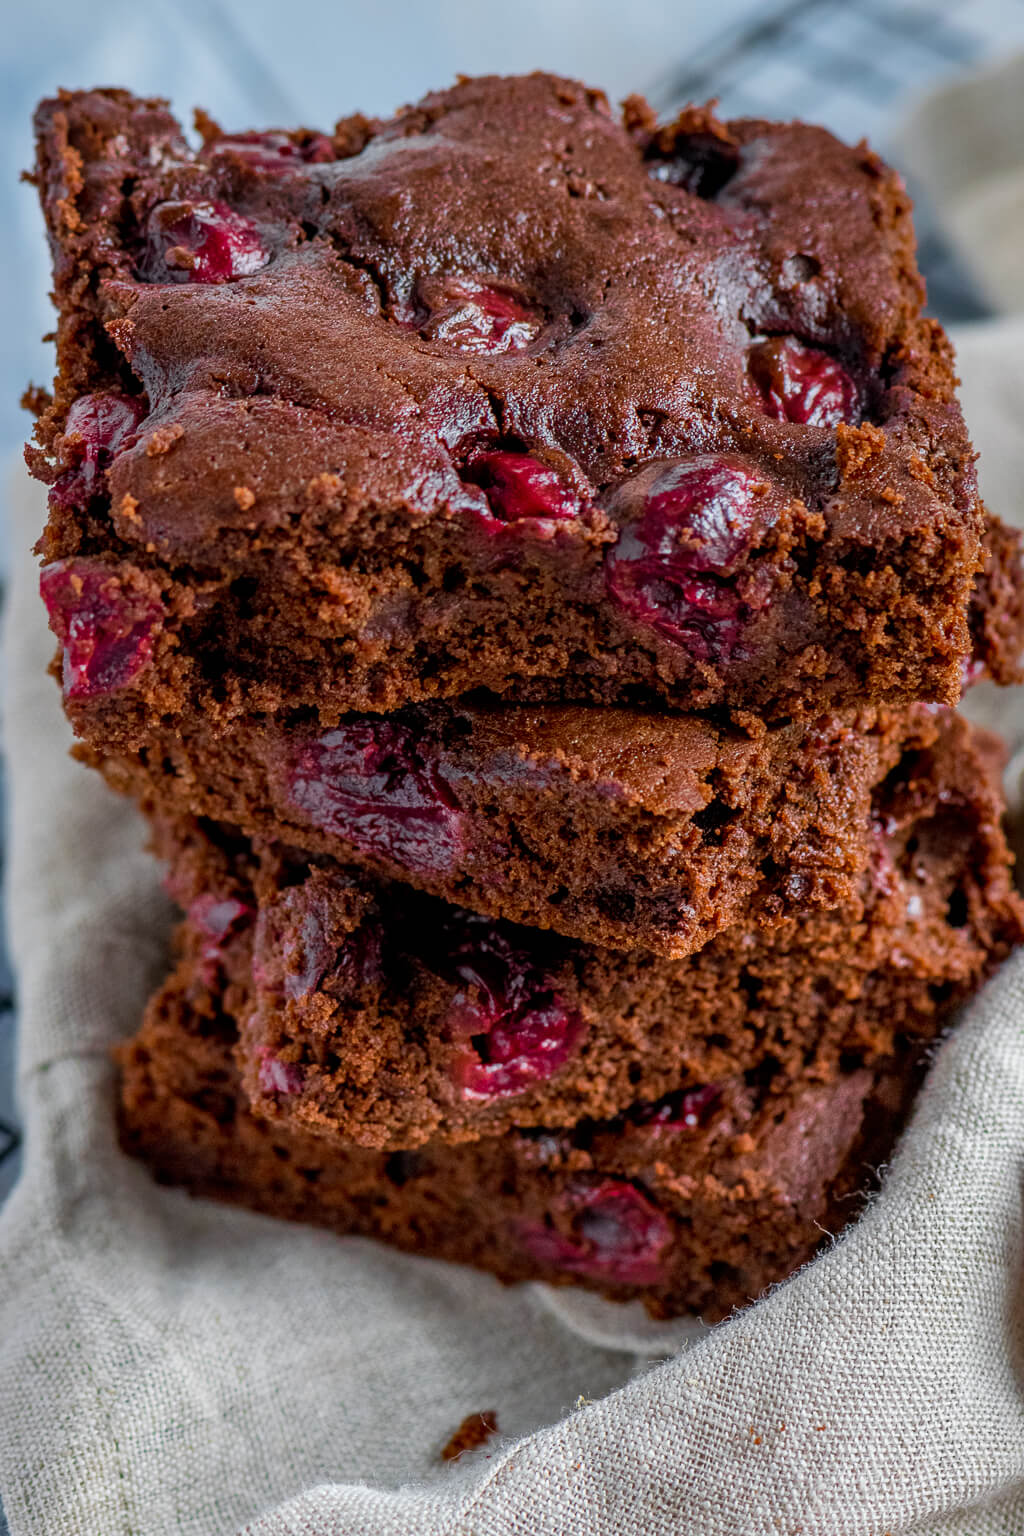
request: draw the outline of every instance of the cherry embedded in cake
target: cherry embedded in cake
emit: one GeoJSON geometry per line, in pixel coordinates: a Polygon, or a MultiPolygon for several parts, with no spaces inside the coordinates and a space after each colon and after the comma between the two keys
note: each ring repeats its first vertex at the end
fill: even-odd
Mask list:
{"type": "Polygon", "coordinates": [[[188,905],[188,917],[200,938],[197,969],[206,984],[212,986],[223,964],[226,948],[256,918],[256,909],[253,905],[240,901],[237,897],[209,892],[198,897],[188,905]]]}
{"type": "MultiPolygon", "coordinates": [[[[508,927],[470,914],[454,915],[442,927],[447,951],[440,963],[444,972],[454,973],[460,984],[448,1008],[442,1028],[455,1044],[453,1077],[464,1100],[487,1099],[514,1095],[553,1076],[570,1059],[586,1031],[580,1014],[564,1004],[555,981],[526,949],[528,930],[520,930],[518,944],[512,940],[508,927]]],[[[424,956],[428,964],[438,964],[430,959],[429,946],[424,956]]]]}
{"type": "Polygon", "coordinates": [[[152,594],[128,587],[121,578],[98,560],[60,560],[43,567],[40,573],[40,588],[52,629],[63,647],[63,687],[66,701],[109,696],[133,683],[152,661],[154,639],[162,627],[162,607],[152,594]]]}
{"type": "Polygon", "coordinates": [[[607,561],[607,585],[612,597],[632,618],[687,649],[696,659],[717,661],[730,656],[741,643],[746,622],[770,602],[775,579],[772,569],[749,558],[754,547],[779,512],[781,494],[755,466],[736,456],[699,455],[692,458],[645,469],[616,492],[610,505],[619,518],[630,514],[607,561]]]}
{"type": "Polygon", "coordinates": [[[656,1286],[664,1277],[673,1235],[671,1225],[651,1199],[634,1184],[618,1180],[570,1184],[555,1215],[558,1225],[524,1224],[519,1229],[522,1244],[536,1261],[563,1271],[616,1285],[656,1286]]]}
{"type": "Polygon", "coordinates": [[[332,927],[332,915],[326,900],[319,894],[308,895],[298,886],[289,886],[278,896],[276,921],[270,922],[266,910],[261,910],[254,935],[253,954],[253,974],[258,986],[273,985],[272,976],[280,976],[285,1003],[301,1004],[322,989],[335,1006],[356,1001],[365,990],[375,988],[382,978],[383,937],[378,918],[371,909],[354,928],[342,930],[332,927]]]}
{"type": "Polygon", "coordinates": [[[102,474],[118,454],[134,441],[141,423],[147,413],[145,400],[141,397],[106,392],[79,396],[68,411],[60,450],[60,461],[63,466],[50,490],[50,506],[69,507],[81,502],[88,502],[102,490],[102,474]]]}
{"type": "Polygon", "coordinates": [[[821,427],[833,427],[858,421],[860,403],[858,387],[848,369],[836,358],[791,336],[769,338],[753,346],[748,353],[748,368],[761,399],[766,414],[782,421],[821,427]]]}
{"type": "Polygon", "coordinates": [[[705,1084],[674,1093],[653,1104],[641,1104],[630,1112],[629,1123],[655,1133],[693,1131],[707,1124],[723,1098],[721,1084],[705,1084]]]}
{"type": "Polygon", "coordinates": [[[139,275],[149,283],[221,284],[255,273],[268,263],[270,254],[256,225],[219,200],[193,202],[171,201],[158,204],[150,213],[146,229],[146,243],[138,261],[139,275]]]}
{"type": "Polygon", "coordinates": [[[357,849],[399,862],[413,874],[449,870],[457,864],[463,848],[460,811],[454,795],[433,762],[429,743],[416,739],[412,730],[399,722],[383,719],[353,720],[296,749],[290,768],[287,788],[292,805],[318,828],[343,835],[357,849]]]}
{"type": "Polygon", "coordinates": [[[259,1054],[258,1077],[261,1088],[266,1094],[292,1096],[301,1094],[304,1084],[304,1078],[301,1068],[276,1056],[269,1048],[263,1048],[259,1054]]]}
{"type": "Polygon", "coordinates": [[[425,339],[443,344],[457,352],[480,355],[497,355],[521,351],[536,339],[544,323],[543,318],[511,287],[489,280],[451,276],[424,280],[418,289],[420,316],[407,322],[425,339]]]}
{"type": "Polygon", "coordinates": [[[581,505],[579,498],[556,471],[528,453],[496,449],[480,451],[471,457],[465,475],[466,480],[482,488],[487,507],[486,511],[474,509],[476,518],[486,531],[493,534],[508,531],[525,531],[541,539],[554,538],[560,524],[571,522],[579,516],[581,505]]]}
{"type": "MultiPolygon", "coordinates": [[[[284,970],[284,991],[287,999],[297,1001],[309,996],[340,963],[343,970],[347,970],[350,957],[348,944],[332,942],[327,934],[325,916],[321,910],[314,907],[304,913],[297,933],[289,935],[282,946],[281,957],[284,970]]],[[[262,936],[262,931],[257,934],[254,964],[259,963],[262,936]]]]}

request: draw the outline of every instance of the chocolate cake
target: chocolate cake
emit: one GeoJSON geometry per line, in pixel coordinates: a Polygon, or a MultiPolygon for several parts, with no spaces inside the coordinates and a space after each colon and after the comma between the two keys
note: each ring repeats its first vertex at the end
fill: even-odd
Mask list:
{"type": "Polygon", "coordinates": [[[769,728],[727,729],[704,720],[598,707],[486,707],[463,703],[416,707],[399,715],[347,717],[328,732],[302,718],[264,717],[217,731],[202,723],[154,732],[154,746],[134,756],[98,759],[110,782],[134,795],[150,813],[197,815],[367,868],[470,909],[613,947],[678,956],[693,952],[734,921],[769,923],[810,909],[834,907],[851,896],[872,852],[871,795],[904,754],[936,739],[937,715],[925,706],[876,718],[869,712],[769,728]]]}
{"type": "Polygon", "coordinates": [[[656,1317],[693,1310],[711,1322],[744,1304],[813,1255],[827,1233],[845,1226],[895,1139],[919,1075],[911,1058],[843,1072],[825,1083],[811,1078],[778,1094],[742,1078],[718,1084],[716,1095],[674,1093],[655,1103],[638,1104],[612,1122],[584,1122],[567,1129],[516,1130],[459,1148],[441,1144],[391,1153],[331,1146],[319,1138],[256,1118],[247,1107],[234,1059],[236,1032],[232,1018],[186,960],[151,1002],[140,1035],[122,1048],[121,1127],[125,1150],[146,1160],[161,1180],[274,1215],[381,1239],[412,1252],[477,1265],[510,1282],[538,1279],[585,1286],[618,1300],[639,1297],[656,1317]]]}
{"type": "Polygon", "coordinates": [[[981,508],[947,340],[923,308],[904,184],[872,153],[807,125],[723,121],[696,107],[662,128],[638,99],[617,119],[600,93],[548,75],[464,80],[385,121],[349,117],[333,130],[227,134],[201,116],[202,147],[193,151],[164,104],[116,90],[63,93],[39,107],[37,180],[53,250],[60,370],[52,403],[43,403],[31,466],[51,487],[41,587],[61,646],[65,700],[77,730],[101,750],[138,748],[156,721],[223,726],[248,713],[305,707],[329,728],[346,712],[386,711],[480,687],[521,701],[660,702],[678,710],[749,709],[766,719],[917,699],[955,701],[971,663],[1016,678],[1022,620],[1016,543],[981,508]]]}
{"type": "Polygon", "coordinates": [[[1011,888],[994,741],[949,710],[976,677],[1019,681],[1024,619],[1020,540],[981,505],[947,337],[925,313],[906,188],[873,152],[801,123],[723,120],[695,105],[664,126],[637,97],[615,115],[600,91],[540,73],[464,80],[384,120],[357,115],[320,129],[226,132],[200,112],[191,144],[165,103],[113,89],[59,93],[38,108],[36,180],[53,255],[58,371],[53,393],[29,391],[38,422],[29,467],[50,489],[40,580],[79,753],[142,806],[183,908],[174,968],[119,1057],[121,1140],[162,1178],[200,1193],[489,1270],[505,1281],[548,1279],[715,1320],[789,1274],[850,1218],[899,1131],[929,1046],[1022,934],[1023,910],[1011,888]]]}
{"type": "Polygon", "coordinates": [[[830,1080],[843,1060],[875,1064],[907,1037],[930,1038],[1022,936],[1022,908],[1012,889],[989,737],[946,710],[891,770],[872,800],[873,853],[854,898],[832,912],[807,911],[769,931],[741,920],[686,959],[668,960],[637,950],[624,954],[479,916],[323,860],[312,864],[294,850],[253,846],[215,825],[166,823],[158,827],[157,849],[172,861],[171,889],[189,913],[179,938],[180,968],[193,996],[228,979],[240,988],[237,1059],[253,1113],[346,1144],[405,1150],[429,1140],[465,1141],[520,1127],[613,1118],[637,1098],[653,1100],[684,1085],[699,1097],[721,1080],[749,1073],[780,1086],[814,1074],[830,1080]]]}

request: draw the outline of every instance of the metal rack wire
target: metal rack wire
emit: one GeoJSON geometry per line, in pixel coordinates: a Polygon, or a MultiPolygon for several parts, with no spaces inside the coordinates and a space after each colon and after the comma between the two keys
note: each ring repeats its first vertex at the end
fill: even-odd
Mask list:
{"type": "MultiPolygon", "coordinates": [[[[718,98],[723,115],[803,119],[824,124],[846,140],[868,137],[884,151],[898,116],[913,96],[1001,51],[1024,46],[1024,0],[788,0],[759,14],[757,21],[732,27],[657,80],[648,92],[658,111],[669,112],[687,102],[718,98]]],[[[921,188],[911,184],[916,206],[920,264],[928,283],[930,309],[947,323],[981,318],[990,313],[938,229],[921,188]]]]}
{"type": "Polygon", "coordinates": [[[1024,2],[1018,0],[864,0],[787,0],[759,13],[756,21],[735,26],[664,75],[652,88],[652,98],[659,109],[714,95],[728,115],[803,118],[825,124],[845,138],[886,135],[895,109],[903,106],[907,97],[1001,49],[1024,44],[1024,2]]]}

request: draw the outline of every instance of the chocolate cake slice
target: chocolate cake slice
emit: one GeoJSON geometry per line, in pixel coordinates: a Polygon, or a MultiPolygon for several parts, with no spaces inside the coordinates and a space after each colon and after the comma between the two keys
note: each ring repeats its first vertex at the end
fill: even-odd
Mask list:
{"type": "Polygon", "coordinates": [[[912,744],[873,794],[870,818],[874,854],[853,897],[832,912],[807,911],[769,930],[741,919],[692,956],[673,960],[636,950],[625,954],[474,914],[324,859],[311,861],[293,849],[248,843],[215,824],[162,823],[156,844],[172,862],[171,888],[189,913],[179,939],[180,971],[194,999],[231,983],[243,1087],[253,1114],[334,1143],[405,1150],[429,1141],[469,1141],[524,1127],[614,1118],[636,1099],[653,1100],[680,1088],[702,1104],[720,1082],[745,1074],[778,1090],[805,1080],[832,1081],[845,1062],[874,1066],[906,1038],[931,1039],[1024,933],[1000,821],[1002,798],[992,775],[991,738],[944,711],[931,735],[912,744]]]}
{"type": "Polygon", "coordinates": [[[918,699],[955,701],[973,660],[1002,680],[1016,678],[1022,623],[1017,545],[981,508],[947,338],[923,308],[904,184],[871,152],[801,123],[722,122],[700,107],[661,127],[637,99],[617,119],[600,93],[550,75],[464,80],[385,121],[345,118],[330,135],[306,129],[229,134],[201,116],[202,146],[193,150],[163,103],[112,90],[62,93],[39,107],[37,178],[53,251],[60,369],[52,402],[43,401],[31,468],[51,486],[41,585],[59,641],[66,703],[77,730],[100,750],[143,746],[154,721],[228,725],[241,714],[307,708],[329,729],[346,713],[386,711],[483,687],[515,699],[749,709],[767,719],[918,699]]]}
{"type": "Polygon", "coordinates": [[[535,1280],[580,1285],[619,1300],[640,1297],[655,1317],[693,1311],[714,1322],[790,1273],[853,1216],[878,1164],[888,1156],[919,1076],[912,1057],[846,1071],[824,1083],[811,1078],[777,1093],[741,1078],[718,1084],[714,1092],[676,1092],[655,1103],[638,1103],[611,1122],[585,1122],[567,1129],[514,1130],[461,1148],[439,1144],[390,1153],[330,1146],[321,1139],[257,1117],[248,1109],[235,1062],[234,998],[200,984],[187,960],[152,1000],[140,1034],[121,1050],[121,1132],[124,1149],[148,1162],[160,1180],[273,1215],[380,1239],[412,1252],[475,1265],[509,1282],[535,1280]]]}
{"type": "Polygon", "coordinates": [[[936,738],[936,712],[920,705],[905,713],[845,715],[766,729],[754,720],[744,732],[700,720],[593,706],[490,707],[465,703],[415,707],[396,716],[349,716],[328,732],[302,718],[250,717],[223,733],[202,724],[154,732],[154,747],[136,755],[98,760],[111,783],[135,796],[150,815],[193,815],[346,862],[476,911],[604,945],[677,956],[693,952],[733,922],[771,923],[809,909],[833,907],[851,896],[874,850],[870,797],[903,754],[936,738]]]}

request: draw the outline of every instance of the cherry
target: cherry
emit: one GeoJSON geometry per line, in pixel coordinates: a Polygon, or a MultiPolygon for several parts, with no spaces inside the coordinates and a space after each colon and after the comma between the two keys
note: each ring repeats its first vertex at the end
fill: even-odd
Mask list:
{"type": "Polygon", "coordinates": [[[623,485],[612,501],[613,510],[622,511],[639,504],[639,517],[625,524],[606,564],[606,584],[613,599],[634,618],[687,648],[698,660],[725,659],[736,649],[749,616],[768,605],[772,588],[771,572],[743,565],[756,538],[773,517],[779,501],[768,482],[749,463],[735,456],[699,455],[689,459],[648,467],[623,485]]]}
{"type": "Polygon", "coordinates": [[[324,163],[336,159],[333,141],[324,134],[314,133],[298,144],[286,132],[273,130],[264,132],[247,132],[223,136],[204,148],[203,155],[209,159],[222,154],[236,155],[247,165],[260,171],[278,173],[307,164],[324,163]]]}
{"type": "Polygon", "coordinates": [[[775,419],[794,423],[825,427],[854,422],[859,416],[859,392],[853,379],[842,363],[824,351],[808,346],[791,336],[769,338],[751,347],[748,353],[748,369],[760,395],[765,414],[775,419]]]}
{"type": "Polygon", "coordinates": [[[366,853],[379,856],[414,874],[437,873],[455,868],[463,851],[462,818],[455,798],[422,741],[417,741],[409,727],[389,719],[356,717],[314,741],[302,743],[293,755],[288,779],[291,803],[306,815],[312,823],[366,853]]]}
{"type": "Polygon", "coordinates": [[[331,917],[325,902],[301,886],[288,888],[278,904],[284,909],[283,920],[269,921],[261,914],[254,941],[253,972],[258,983],[264,985],[269,972],[282,975],[285,998],[297,1002],[322,987],[336,1000],[354,996],[365,985],[380,978],[381,938],[379,928],[368,919],[339,939],[330,937],[331,917]]]}
{"type": "Polygon", "coordinates": [[[112,393],[85,394],[75,400],[68,411],[63,435],[62,452],[65,461],[74,460],[92,479],[135,437],[140,423],[147,413],[144,397],[112,393]]]}
{"type": "Polygon", "coordinates": [[[539,1262],[575,1274],[623,1285],[647,1286],[661,1283],[666,1276],[666,1252],[672,1241],[672,1229],[666,1217],[638,1187],[623,1180],[597,1180],[592,1183],[579,1181],[568,1187],[556,1215],[569,1224],[566,1232],[553,1225],[529,1224],[520,1228],[520,1238],[528,1253],[539,1262]]]}
{"type": "Polygon", "coordinates": [[[120,578],[99,560],[73,559],[51,562],[40,571],[40,591],[48,612],[51,628],[63,646],[63,680],[65,699],[85,699],[110,693],[128,685],[151,660],[153,639],[160,627],[162,611],[157,601],[147,594],[131,591],[120,578]]]}
{"type": "Polygon", "coordinates": [[[51,505],[68,506],[87,500],[100,489],[100,476],[120,451],[134,440],[140,423],[147,413],[144,398],[112,393],[85,394],[76,399],[68,411],[60,451],[65,468],[50,492],[51,505]]]}
{"type": "Polygon", "coordinates": [[[284,993],[289,1000],[298,1000],[309,995],[323,981],[338,951],[328,942],[324,910],[318,906],[304,913],[297,931],[291,929],[286,932],[281,943],[280,956],[284,973],[284,993]]]}
{"type": "Polygon", "coordinates": [[[722,1090],[719,1085],[710,1084],[672,1094],[652,1104],[639,1106],[629,1113],[628,1119],[635,1125],[656,1131],[691,1131],[701,1128],[707,1123],[721,1098],[722,1090]]]}
{"type": "Polygon", "coordinates": [[[179,201],[159,203],[151,212],[148,220],[145,249],[139,263],[139,272],[144,281],[216,284],[253,274],[268,263],[270,257],[257,226],[219,201],[179,201]]]}
{"type": "Polygon", "coordinates": [[[541,538],[553,538],[559,523],[573,521],[578,515],[581,507],[578,499],[556,472],[528,453],[490,449],[476,454],[467,465],[466,477],[483,490],[489,510],[476,513],[480,521],[491,533],[514,526],[525,527],[541,538]]]}
{"type": "Polygon", "coordinates": [[[439,968],[460,984],[446,1015],[445,1030],[457,1045],[453,1073],[463,1099],[488,1099],[520,1093],[534,1083],[550,1078],[569,1058],[584,1035],[585,1025],[579,1014],[566,1008],[552,979],[529,949],[525,933],[515,941],[509,926],[467,913],[448,917],[439,940],[445,952],[439,968]]]}
{"type": "Polygon", "coordinates": [[[285,1062],[275,1055],[269,1046],[262,1046],[258,1052],[259,1065],[257,1071],[258,1082],[264,1093],[271,1094],[296,1095],[302,1091],[304,1084],[304,1076],[300,1068],[293,1064],[285,1062]]]}
{"type": "Polygon", "coordinates": [[[534,340],[542,328],[543,319],[507,287],[471,278],[449,277],[426,281],[420,288],[420,298],[427,311],[426,318],[420,315],[404,322],[419,332],[427,340],[443,342],[457,351],[474,354],[500,354],[521,350],[534,340]]]}
{"type": "Polygon", "coordinates": [[[213,893],[206,893],[191,903],[188,909],[188,916],[203,940],[200,955],[202,977],[206,984],[213,986],[227,946],[254,918],[255,910],[233,897],[221,897],[213,893]]]}

